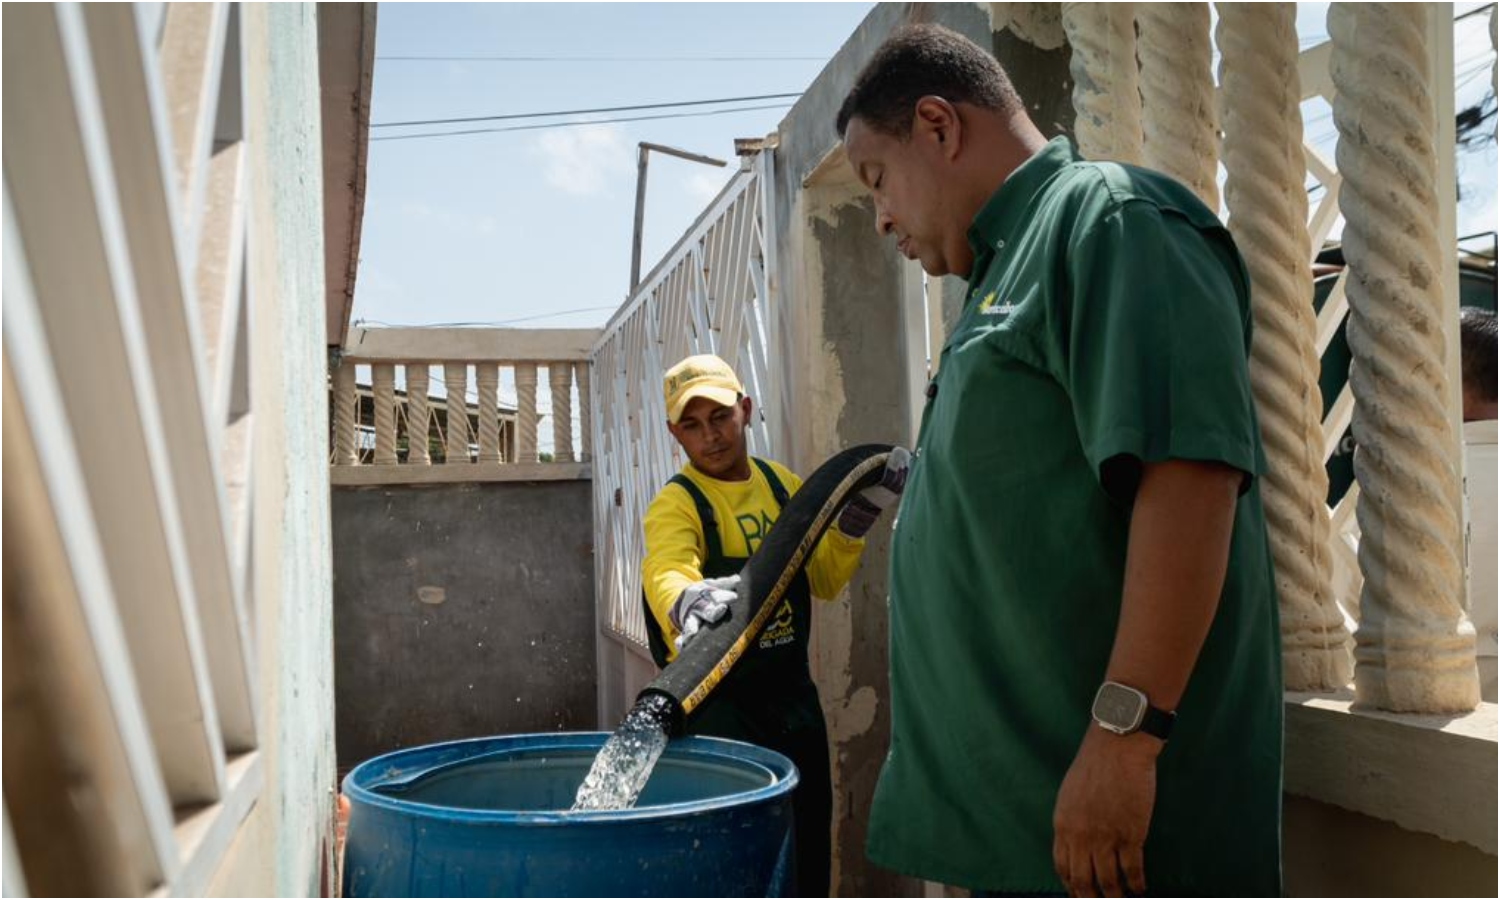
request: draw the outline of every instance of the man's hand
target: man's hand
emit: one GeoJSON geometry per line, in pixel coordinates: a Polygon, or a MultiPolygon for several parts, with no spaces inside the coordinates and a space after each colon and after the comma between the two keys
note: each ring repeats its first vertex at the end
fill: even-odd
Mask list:
{"type": "Polygon", "coordinates": [[[1163,744],[1155,738],[1140,732],[1125,736],[1111,734],[1092,723],[1061,786],[1054,813],[1054,866],[1072,897],[1124,896],[1127,889],[1136,896],[1145,894],[1144,847],[1153,810],[1156,790],[1156,760],[1163,744]]]}
{"type": "Polygon", "coordinates": [[[910,453],[904,448],[897,446],[891,450],[880,482],[861,491],[848,501],[837,520],[837,527],[846,536],[857,539],[865,536],[883,510],[892,505],[903,492],[910,464],[910,453]]]}
{"type": "Polygon", "coordinates": [[[736,592],[740,582],[740,575],[732,575],[727,577],[708,579],[691,584],[683,590],[669,611],[670,620],[681,632],[674,642],[679,653],[695,637],[703,625],[716,623],[728,615],[729,605],[738,597],[736,592]]]}

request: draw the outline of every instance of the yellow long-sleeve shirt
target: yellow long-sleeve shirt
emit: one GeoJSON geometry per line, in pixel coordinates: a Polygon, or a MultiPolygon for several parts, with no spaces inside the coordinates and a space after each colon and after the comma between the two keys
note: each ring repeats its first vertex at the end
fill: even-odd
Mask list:
{"type": "MultiPolygon", "coordinates": [[[[657,494],[648,508],[644,521],[646,555],[643,565],[643,583],[651,611],[662,629],[670,660],[676,657],[674,642],[678,634],[667,613],[686,586],[704,578],[702,570],[706,550],[702,527],[692,498],[683,487],[669,484],[657,494]]],[[[752,556],[780,513],[768,480],[756,465],[751,465],[751,479],[741,482],[722,481],[703,474],[688,462],[680,472],[701,490],[713,508],[724,555],[739,558],[752,556]]],[[[835,527],[828,528],[806,566],[813,597],[826,600],[834,599],[849,581],[857,566],[866,541],[846,536],[835,527]]],[[[802,480],[779,463],[767,461],[790,495],[800,489],[802,480]]]]}

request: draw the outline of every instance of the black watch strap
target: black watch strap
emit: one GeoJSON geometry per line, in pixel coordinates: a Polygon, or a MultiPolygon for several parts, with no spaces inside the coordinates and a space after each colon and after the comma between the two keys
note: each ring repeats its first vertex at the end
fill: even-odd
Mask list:
{"type": "Polygon", "coordinates": [[[1176,714],[1148,705],[1145,711],[1138,730],[1164,741],[1169,737],[1176,719],[1176,714]]]}

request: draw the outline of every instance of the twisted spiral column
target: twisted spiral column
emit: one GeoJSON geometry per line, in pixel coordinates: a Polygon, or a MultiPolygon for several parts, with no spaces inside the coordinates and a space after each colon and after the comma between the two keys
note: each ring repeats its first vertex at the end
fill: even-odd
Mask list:
{"type": "Polygon", "coordinates": [[[1041,49],[1048,50],[1060,48],[1067,40],[1062,24],[1061,3],[1053,2],[989,3],[991,31],[996,33],[1007,29],[1023,40],[1041,49]]]}
{"type": "Polygon", "coordinates": [[[500,444],[500,431],[498,411],[498,366],[494,363],[477,363],[475,367],[476,373],[478,417],[478,462],[496,464],[501,463],[500,444]]]}
{"type": "Polygon", "coordinates": [[[469,432],[466,403],[467,381],[467,364],[462,362],[449,362],[444,364],[444,379],[446,395],[447,427],[445,450],[445,464],[469,463],[468,450],[469,432]]]}
{"type": "Polygon", "coordinates": [[[1210,33],[1210,17],[1208,3],[1145,3],[1138,6],[1140,85],[1144,132],[1143,164],[1169,175],[1186,185],[1215,213],[1219,208],[1217,177],[1218,147],[1210,33]]]}
{"type": "Polygon", "coordinates": [[[1325,501],[1329,485],[1322,455],[1321,403],[1309,247],[1295,3],[1220,3],[1218,29],[1229,225],[1251,275],[1254,325],[1250,375],[1268,463],[1261,485],[1280,606],[1285,688],[1296,691],[1329,691],[1346,686],[1352,676],[1350,638],[1332,590],[1332,531],[1325,501]]]}
{"type": "Polygon", "coordinates": [[[1070,70],[1074,81],[1075,135],[1080,152],[1088,159],[1105,159],[1129,163],[1140,163],[1142,159],[1142,115],[1134,22],[1135,3],[1062,3],[1062,24],[1072,51],[1070,70]]]}
{"type": "Polygon", "coordinates": [[[591,364],[587,359],[574,363],[574,372],[578,390],[580,429],[580,452],[578,462],[592,462],[592,440],[590,374],[591,364]]]}
{"type": "Polygon", "coordinates": [[[548,368],[551,397],[552,424],[554,445],[553,458],[555,462],[572,462],[574,458],[572,436],[571,392],[573,364],[554,362],[548,368]]]}
{"type": "Polygon", "coordinates": [[[430,414],[429,393],[429,370],[427,364],[406,365],[407,413],[408,464],[430,465],[430,457],[428,439],[430,414]]]}
{"type": "Polygon", "coordinates": [[[537,445],[537,417],[536,402],[537,368],[536,363],[523,362],[515,364],[515,376],[517,395],[518,463],[534,463],[538,462],[537,445]]]}
{"type": "Polygon", "coordinates": [[[356,366],[348,361],[342,363],[335,369],[333,378],[334,408],[334,456],[336,465],[357,465],[359,461],[356,437],[358,403],[356,383],[356,366]]]}
{"type": "Polygon", "coordinates": [[[372,367],[372,387],[376,444],[372,462],[378,465],[393,465],[397,463],[394,385],[394,366],[390,364],[377,364],[372,367]]]}
{"type": "Polygon", "coordinates": [[[1361,623],[1356,633],[1356,701],[1396,712],[1452,713],[1471,711],[1479,700],[1474,631],[1462,608],[1462,532],[1458,514],[1457,439],[1445,412],[1446,385],[1438,211],[1434,100],[1426,45],[1431,39],[1422,5],[1385,4],[1334,4],[1329,14],[1338,166],[1344,180],[1339,202],[1346,219],[1344,246],[1348,266],[1350,379],[1355,399],[1353,427],[1358,446],[1353,463],[1361,491],[1356,513],[1362,534],[1358,557],[1365,580],[1361,596],[1361,623]]]}

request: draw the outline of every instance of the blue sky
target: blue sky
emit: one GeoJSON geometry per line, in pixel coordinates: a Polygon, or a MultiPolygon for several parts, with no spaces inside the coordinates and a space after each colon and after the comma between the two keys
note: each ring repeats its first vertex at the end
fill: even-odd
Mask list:
{"type": "MultiPolygon", "coordinates": [[[[732,174],[734,137],[760,137],[775,129],[784,107],[722,115],[371,143],[366,208],[353,318],[394,325],[477,322],[543,327],[599,326],[624,299],[629,273],[637,141],[651,141],[730,161],[724,170],[652,155],[642,269],[647,272],[732,174]]],[[[796,92],[807,86],[873,6],[868,3],[804,4],[501,4],[381,3],[371,122],[389,122],[565,110],[796,92]],[[694,57],[688,62],[556,61],[534,62],[408,61],[393,56],[483,56],[551,57],[694,57]],[[701,57],[759,57],[752,61],[710,62],[701,57]]],[[[1459,206],[1460,235],[1496,227],[1494,144],[1460,161],[1460,179],[1474,186],[1473,199],[1459,206]]],[[[1461,22],[1457,43],[1460,107],[1490,91],[1488,19],[1483,13],[1461,22]]],[[[1326,4],[1301,4],[1298,21],[1304,47],[1326,37],[1326,4]]],[[[1332,121],[1309,121],[1307,132],[1332,154],[1332,121]]],[[[461,127],[374,128],[374,137],[461,127]]],[[[591,116],[595,119],[652,114],[647,112],[591,116]]],[[[1457,3],[1457,14],[1483,4],[1457,3]]]]}
{"type": "MultiPolygon", "coordinates": [[[[543,327],[600,326],[625,297],[629,273],[638,141],[650,141],[729,161],[723,169],[652,154],[642,269],[649,270],[734,172],[733,138],[762,136],[776,129],[785,107],[726,115],[405,141],[377,141],[370,144],[367,204],[353,317],[399,324],[506,321],[579,308],[607,308],[521,324],[543,327]]],[[[873,4],[380,4],[371,122],[562,110],[800,92],[868,13],[873,4]],[[811,57],[737,62],[408,62],[388,58],[406,55],[470,56],[811,57]]],[[[437,129],[373,129],[372,136],[437,129]]]]}

